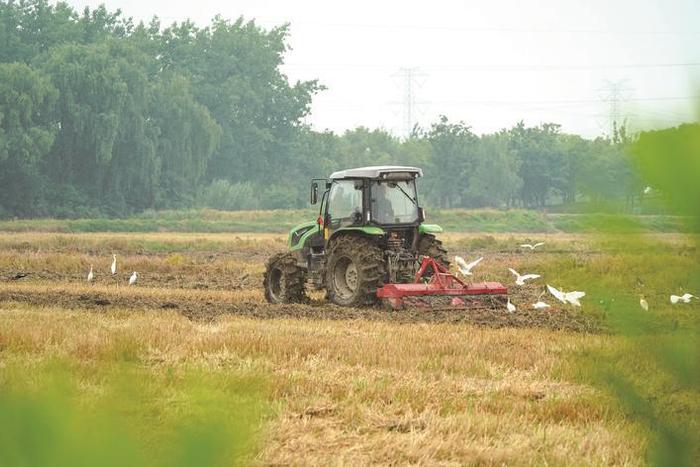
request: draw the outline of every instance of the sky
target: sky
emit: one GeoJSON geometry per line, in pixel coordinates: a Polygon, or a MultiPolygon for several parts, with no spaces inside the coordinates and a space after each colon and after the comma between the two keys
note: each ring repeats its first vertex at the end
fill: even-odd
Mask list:
{"type": "Polygon", "coordinates": [[[405,136],[412,125],[428,127],[443,114],[453,121],[462,121],[479,134],[497,131],[523,121],[529,126],[548,122],[561,123],[563,131],[593,137],[609,133],[611,115],[616,115],[634,130],[669,126],[696,119],[700,95],[700,0],[558,0],[368,1],[338,2],[315,0],[200,0],[193,2],[162,0],[67,0],[77,9],[105,4],[110,10],[121,9],[125,15],[144,22],[157,15],[165,25],[188,18],[205,27],[217,13],[232,20],[241,16],[267,28],[290,23],[289,47],[282,70],[291,81],[317,79],[328,89],[315,96],[311,113],[306,120],[314,129],[340,132],[360,126],[385,129],[398,136],[405,136]]]}

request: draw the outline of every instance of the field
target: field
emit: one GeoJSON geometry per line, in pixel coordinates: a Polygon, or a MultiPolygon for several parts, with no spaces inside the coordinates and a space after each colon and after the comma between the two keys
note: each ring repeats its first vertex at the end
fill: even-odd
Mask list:
{"type": "MultiPolygon", "coordinates": [[[[38,231],[71,233],[90,232],[184,232],[204,233],[256,232],[279,233],[286,232],[302,220],[315,219],[319,211],[310,209],[253,211],[221,211],[206,209],[203,210],[149,211],[133,217],[121,219],[68,219],[8,220],[0,221],[0,231],[15,232],[34,232],[38,231]]],[[[589,233],[597,230],[600,225],[616,218],[612,215],[603,213],[550,213],[537,211],[512,209],[508,210],[483,209],[478,210],[451,209],[429,211],[427,216],[428,222],[437,223],[452,232],[493,233],[511,232],[516,233],[589,233]]],[[[673,234],[683,228],[684,217],[656,214],[635,216],[640,231],[673,234]]]]}
{"type": "MultiPolygon", "coordinates": [[[[601,238],[586,233],[454,233],[443,236],[451,254],[487,258],[475,271],[475,280],[498,280],[508,284],[516,313],[485,307],[466,312],[413,310],[399,313],[379,308],[349,309],[328,305],[317,292],[309,305],[272,306],[264,302],[260,285],[266,257],[286,247],[283,233],[145,232],[68,232],[56,225],[35,223],[0,231],[0,384],[21,401],[28,394],[42,402],[58,372],[68,389],[61,394],[79,424],[94,410],[120,425],[137,452],[155,453],[151,465],[170,465],[182,424],[222,427],[191,450],[220,453],[220,458],[258,464],[593,464],[636,465],[646,462],[656,441],[649,427],[600,377],[604,369],[628,375],[655,417],[689,436],[699,431],[699,394],[683,387],[648,354],[649,343],[684,337],[684,342],[696,343],[700,309],[696,303],[673,308],[667,295],[683,290],[700,291],[695,238],[671,232],[601,238]],[[565,306],[546,296],[553,308],[539,312],[530,308],[548,282],[568,289],[580,287],[588,292],[581,309],[565,306]],[[651,303],[645,330],[633,338],[615,331],[616,309],[639,313],[640,293],[651,303]],[[508,267],[542,274],[546,280],[515,288],[508,267]],[[547,242],[541,250],[523,252],[517,244],[534,240],[547,242]],[[119,272],[113,277],[108,271],[112,253],[118,256],[119,272]],[[114,398],[115,387],[126,387],[133,399],[114,398]],[[132,270],[140,273],[136,286],[126,285],[132,270]],[[96,276],[92,284],[84,279],[91,264],[96,276]],[[116,374],[129,375],[126,383],[116,374]]],[[[0,435],[10,421],[0,414],[0,435]]]]}

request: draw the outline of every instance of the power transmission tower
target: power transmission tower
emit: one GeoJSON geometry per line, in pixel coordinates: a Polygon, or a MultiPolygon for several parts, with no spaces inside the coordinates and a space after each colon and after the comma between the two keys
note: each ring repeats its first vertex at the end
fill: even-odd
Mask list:
{"type": "Polygon", "coordinates": [[[614,140],[618,138],[621,127],[625,126],[630,115],[627,113],[625,103],[630,99],[632,92],[631,88],[627,83],[627,79],[615,81],[606,80],[604,86],[599,90],[601,99],[607,106],[606,125],[609,137],[614,140]]]}
{"type": "Polygon", "coordinates": [[[418,103],[416,100],[416,91],[418,87],[422,86],[423,82],[418,80],[427,77],[427,74],[421,72],[419,68],[414,67],[408,68],[400,68],[397,73],[393,74],[392,77],[400,79],[403,97],[401,102],[402,110],[402,131],[405,137],[409,137],[414,128],[416,115],[418,111],[418,103]]]}

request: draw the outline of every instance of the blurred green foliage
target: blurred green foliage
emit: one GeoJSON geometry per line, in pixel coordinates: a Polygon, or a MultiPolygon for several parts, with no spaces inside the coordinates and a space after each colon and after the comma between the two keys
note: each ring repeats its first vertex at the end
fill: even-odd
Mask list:
{"type": "MultiPolygon", "coordinates": [[[[690,304],[671,305],[669,298],[671,294],[681,295],[685,292],[700,295],[700,245],[671,251],[640,232],[638,220],[610,209],[607,221],[593,225],[599,233],[599,249],[615,253],[614,258],[604,262],[593,259],[559,265],[557,281],[588,291],[589,310],[604,315],[608,327],[619,339],[619,346],[581,354],[580,378],[599,386],[613,396],[625,416],[639,425],[648,439],[647,461],[652,465],[667,466],[694,466],[700,458],[700,317],[697,299],[690,304]],[[639,302],[642,296],[649,304],[649,311],[643,310],[639,302]]],[[[674,213],[694,231],[700,223],[700,125],[685,125],[677,128],[643,134],[631,148],[630,155],[639,171],[639,176],[659,191],[670,212],[674,213]]],[[[698,236],[691,236],[691,240],[697,242],[698,236]]]]}
{"type": "Polygon", "coordinates": [[[125,465],[138,466],[211,466],[234,465],[248,462],[256,447],[254,437],[265,412],[263,401],[265,390],[259,378],[192,369],[170,367],[157,371],[141,368],[131,357],[133,350],[126,343],[118,353],[97,365],[52,361],[38,365],[12,360],[0,369],[0,464],[7,467],[125,465]]]}

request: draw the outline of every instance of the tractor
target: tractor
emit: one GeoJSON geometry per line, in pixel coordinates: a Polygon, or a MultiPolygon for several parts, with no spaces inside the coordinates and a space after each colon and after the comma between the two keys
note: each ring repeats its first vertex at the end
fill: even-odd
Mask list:
{"type": "Polygon", "coordinates": [[[461,304],[460,295],[505,294],[505,288],[498,283],[466,284],[448,272],[450,264],[444,244],[434,236],[444,230],[438,225],[425,223],[425,210],[420,206],[415,181],[423,175],[421,168],[401,166],[371,166],[333,172],[328,179],[312,179],[310,189],[310,201],[313,206],[319,202],[319,186],[323,187],[318,219],[295,226],[288,235],[288,251],[276,254],[267,261],[263,282],[266,300],[271,303],[303,303],[307,301],[306,290],[307,284],[318,290],[325,289],[328,300],[337,305],[355,307],[373,305],[382,300],[397,308],[410,296],[425,301],[438,295],[447,296],[452,305],[461,304]]]}

